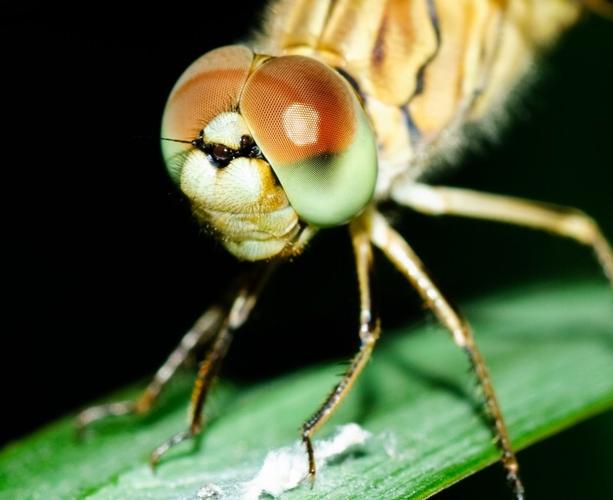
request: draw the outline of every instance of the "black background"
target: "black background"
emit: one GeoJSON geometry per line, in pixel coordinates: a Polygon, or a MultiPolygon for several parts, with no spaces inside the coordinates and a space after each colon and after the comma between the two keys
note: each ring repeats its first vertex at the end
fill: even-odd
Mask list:
{"type": "MultiPolygon", "coordinates": [[[[158,144],[159,125],[166,96],[181,71],[201,53],[244,37],[257,22],[262,2],[243,3],[228,0],[220,3],[176,2],[160,7],[138,2],[126,6],[103,2],[80,7],[35,3],[0,5],[0,30],[3,131],[1,135],[4,203],[3,272],[4,293],[1,378],[3,390],[0,443],[20,436],[61,415],[73,412],[109,391],[153,372],[202,309],[219,295],[238,269],[236,261],[199,229],[165,173],[158,144]]],[[[542,65],[541,75],[499,140],[464,158],[460,167],[443,173],[440,182],[529,197],[581,207],[599,220],[610,237],[613,233],[613,150],[611,116],[613,109],[613,24],[592,17],[571,32],[542,65]]],[[[321,360],[349,357],[357,345],[357,295],[348,238],[342,228],[321,233],[304,256],[280,269],[248,326],[239,334],[223,371],[227,377],[251,383],[321,360]]],[[[456,219],[434,219],[393,209],[398,225],[449,294],[459,302],[488,291],[536,279],[570,279],[575,275],[599,277],[588,251],[570,243],[521,229],[456,219]]],[[[404,324],[424,314],[410,289],[380,258],[378,292],[385,327],[404,324]]]]}

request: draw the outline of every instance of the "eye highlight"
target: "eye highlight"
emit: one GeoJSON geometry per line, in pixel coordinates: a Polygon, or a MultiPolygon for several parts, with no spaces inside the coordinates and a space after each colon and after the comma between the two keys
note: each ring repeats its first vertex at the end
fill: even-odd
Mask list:
{"type": "Polygon", "coordinates": [[[305,146],[317,143],[320,129],[320,115],[317,109],[307,104],[297,103],[291,103],[283,111],[282,121],[283,123],[283,130],[285,134],[294,145],[299,146],[305,146]]]}
{"type": "Polygon", "coordinates": [[[339,74],[316,60],[301,56],[285,56],[266,61],[249,76],[240,100],[240,110],[257,143],[279,179],[293,207],[304,220],[320,227],[339,225],[351,219],[370,201],[375,187],[377,170],[376,144],[368,120],[352,89],[339,74]]]}

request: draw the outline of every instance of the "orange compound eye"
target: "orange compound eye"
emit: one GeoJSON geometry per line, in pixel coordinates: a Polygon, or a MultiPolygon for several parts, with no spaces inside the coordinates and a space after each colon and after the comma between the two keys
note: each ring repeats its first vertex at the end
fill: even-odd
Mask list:
{"type": "MultiPolygon", "coordinates": [[[[254,56],[251,50],[243,46],[236,45],[223,47],[208,52],[191,64],[181,76],[173,88],[166,104],[162,122],[162,137],[187,141],[195,140],[206,124],[217,115],[223,112],[238,108],[240,94],[249,74],[254,56]]],[[[189,148],[189,144],[183,144],[175,142],[163,141],[162,148],[167,167],[172,178],[178,183],[183,160],[177,155],[189,148]]]]}
{"type": "Polygon", "coordinates": [[[367,118],[351,87],[339,74],[322,63],[304,56],[285,56],[266,61],[251,74],[245,85],[240,102],[240,110],[256,142],[266,157],[282,185],[294,209],[306,221],[321,227],[343,224],[359,213],[372,197],[376,180],[377,162],[375,141],[367,118]]]}
{"type": "Polygon", "coordinates": [[[353,140],[358,120],[354,107],[352,92],[336,73],[316,60],[301,56],[287,56],[269,60],[255,71],[246,84],[240,104],[242,114],[257,134],[256,140],[266,145],[266,156],[277,165],[286,165],[318,155],[344,152],[353,140]]]}

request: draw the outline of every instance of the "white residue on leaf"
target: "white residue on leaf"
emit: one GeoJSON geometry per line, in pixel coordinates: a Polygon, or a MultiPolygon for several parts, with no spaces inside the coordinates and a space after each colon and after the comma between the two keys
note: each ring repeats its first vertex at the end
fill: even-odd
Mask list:
{"type": "Polygon", "coordinates": [[[397,438],[393,433],[389,432],[384,432],[380,437],[380,441],[382,442],[384,450],[387,456],[391,459],[395,459],[399,458],[397,438]]]}
{"type": "MultiPolygon", "coordinates": [[[[277,498],[283,493],[297,487],[303,480],[307,479],[307,457],[303,443],[297,443],[291,446],[270,451],[265,458],[264,463],[255,477],[244,485],[243,500],[258,500],[263,493],[277,498]]],[[[339,427],[336,433],[331,439],[315,442],[315,455],[317,462],[318,471],[322,470],[326,462],[352,452],[364,445],[372,435],[354,422],[339,427]]]]}
{"type": "Polygon", "coordinates": [[[200,488],[197,493],[197,498],[200,500],[216,500],[222,498],[223,491],[220,487],[213,483],[208,483],[200,488]]]}

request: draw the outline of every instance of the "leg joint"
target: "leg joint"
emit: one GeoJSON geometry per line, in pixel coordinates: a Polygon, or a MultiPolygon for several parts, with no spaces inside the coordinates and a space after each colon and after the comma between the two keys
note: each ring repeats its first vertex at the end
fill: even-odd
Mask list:
{"type": "Polygon", "coordinates": [[[593,243],[600,231],[595,221],[588,215],[580,211],[572,211],[571,213],[565,216],[561,223],[562,230],[569,235],[575,238],[580,242],[584,244],[593,244],[593,243]]]}
{"type": "Polygon", "coordinates": [[[359,333],[362,347],[373,347],[377,341],[380,336],[380,320],[377,318],[369,318],[369,321],[363,321],[361,324],[359,333]]]}

